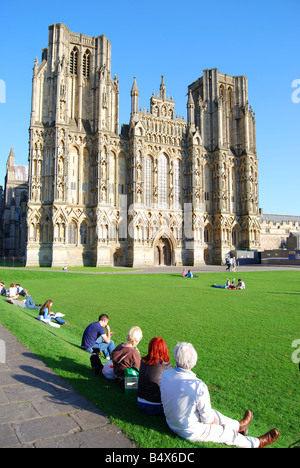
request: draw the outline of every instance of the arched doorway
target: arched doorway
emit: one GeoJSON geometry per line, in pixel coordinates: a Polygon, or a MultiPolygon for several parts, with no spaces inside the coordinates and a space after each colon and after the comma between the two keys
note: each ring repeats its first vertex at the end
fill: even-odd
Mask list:
{"type": "Polygon", "coordinates": [[[124,262],[124,254],[122,250],[120,249],[118,249],[114,252],[113,257],[113,265],[116,266],[123,266],[124,262]]]}
{"type": "Polygon", "coordinates": [[[205,248],[204,251],[204,260],[205,264],[210,264],[211,262],[211,252],[209,248],[205,248]]]}
{"type": "Polygon", "coordinates": [[[157,242],[154,248],[154,260],[155,266],[170,266],[172,263],[172,248],[170,242],[167,238],[163,237],[161,237],[157,242]]]}

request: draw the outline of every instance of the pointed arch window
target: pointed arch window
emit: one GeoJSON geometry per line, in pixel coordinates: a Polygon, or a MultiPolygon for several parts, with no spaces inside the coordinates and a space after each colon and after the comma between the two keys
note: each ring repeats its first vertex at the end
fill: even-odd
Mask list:
{"type": "Polygon", "coordinates": [[[204,191],[205,209],[206,211],[210,211],[211,207],[211,200],[212,196],[211,195],[213,190],[212,183],[212,172],[208,164],[206,164],[204,170],[204,191]]]}
{"type": "Polygon", "coordinates": [[[87,225],[84,221],[80,226],[80,242],[82,245],[86,245],[87,243],[87,231],[88,233],[87,225]]]}
{"type": "Polygon", "coordinates": [[[145,169],[145,200],[146,206],[151,206],[152,196],[151,198],[152,188],[152,165],[151,158],[147,156],[146,160],[145,169]]]}
{"type": "Polygon", "coordinates": [[[77,75],[78,71],[78,49],[75,47],[74,47],[70,54],[70,74],[75,75],[77,75]]]}
{"type": "Polygon", "coordinates": [[[90,70],[91,58],[91,54],[89,50],[86,50],[84,54],[83,55],[83,76],[87,78],[91,77],[90,76],[90,70]]]}
{"type": "Polygon", "coordinates": [[[228,100],[229,108],[232,109],[233,105],[233,94],[232,89],[230,86],[228,89],[228,100]]]}
{"type": "Polygon", "coordinates": [[[75,223],[76,222],[71,222],[68,227],[68,243],[71,244],[76,244],[77,242],[77,227],[75,223]]]}
{"type": "Polygon", "coordinates": [[[158,186],[158,203],[161,208],[167,207],[167,158],[165,155],[161,155],[159,159],[159,165],[158,186]]]}
{"type": "Polygon", "coordinates": [[[174,204],[176,208],[179,208],[180,206],[180,162],[177,158],[174,163],[174,204]]]}

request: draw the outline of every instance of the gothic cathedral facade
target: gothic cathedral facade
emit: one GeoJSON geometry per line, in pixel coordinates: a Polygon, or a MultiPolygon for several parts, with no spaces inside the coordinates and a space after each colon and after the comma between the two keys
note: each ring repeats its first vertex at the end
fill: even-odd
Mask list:
{"type": "Polygon", "coordinates": [[[28,235],[26,257],[26,266],[134,266],[222,264],[229,252],[238,249],[260,250],[260,231],[258,201],[258,162],[256,150],[255,117],[248,101],[247,77],[243,76],[234,77],[219,73],[217,69],[204,70],[202,77],[188,86],[187,119],[175,115],[175,102],[166,93],[166,87],[162,76],[159,92],[151,96],[149,111],[139,109],[139,92],[135,77],[131,91],[131,113],[129,123],[119,128],[119,83],[117,77],[111,78],[111,45],[105,36],[91,37],[71,32],[64,24],[56,24],[49,27],[48,47],[42,51],[42,62],[35,61],[33,73],[29,160],[29,194],[27,218],[28,235]]]}

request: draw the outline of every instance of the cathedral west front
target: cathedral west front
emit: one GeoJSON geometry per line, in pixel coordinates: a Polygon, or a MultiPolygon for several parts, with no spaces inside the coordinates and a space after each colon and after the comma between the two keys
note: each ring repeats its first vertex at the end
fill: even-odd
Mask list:
{"type": "Polygon", "coordinates": [[[128,124],[119,125],[119,83],[116,76],[111,77],[111,44],[105,36],[92,37],[71,32],[64,24],[55,24],[49,27],[48,47],[42,50],[42,62],[35,61],[33,72],[29,159],[29,188],[27,210],[27,233],[26,266],[133,266],[222,264],[229,252],[239,249],[260,250],[260,216],[258,206],[258,162],[256,150],[255,116],[248,101],[247,77],[222,74],[216,69],[204,70],[202,76],[187,87],[187,119],[175,115],[175,102],[168,94],[164,76],[160,77],[159,89],[151,96],[149,110],[139,108],[138,77],[134,77],[131,92],[131,112],[128,124]]]}

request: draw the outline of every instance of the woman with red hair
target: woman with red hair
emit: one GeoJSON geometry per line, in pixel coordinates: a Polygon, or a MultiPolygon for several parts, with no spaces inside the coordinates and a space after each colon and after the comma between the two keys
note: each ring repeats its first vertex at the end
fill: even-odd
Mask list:
{"type": "Polygon", "coordinates": [[[159,337],[153,337],[149,343],[148,348],[148,354],[142,358],[141,362],[137,394],[137,405],[140,410],[149,414],[164,415],[163,410],[160,393],[159,383],[163,372],[167,369],[173,368],[170,363],[168,347],[163,339],[159,337]]]}

